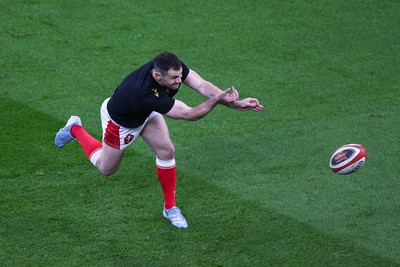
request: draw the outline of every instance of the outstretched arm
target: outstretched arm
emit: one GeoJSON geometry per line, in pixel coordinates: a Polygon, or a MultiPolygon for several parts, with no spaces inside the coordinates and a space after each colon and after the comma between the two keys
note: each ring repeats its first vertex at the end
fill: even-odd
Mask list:
{"type": "MultiPolygon", "coordinates": [[[[190,70],[188,75],[184,82],[188,86],[200,93],[202,95],[208,98],[211,98],[223,91],[210,82],[202,78],[199,74],[192,70],[190,70]]],[[[239,101],[239,94],[237,90],[232,87],[232,95],[236,96],[236,101],[227,102],[221,101],[219,103],[230,107],[239,110],[243,111],[247,110],[260,111],[264,108],[259,102],[256,98],[246,98],[239,101]]]]}
{"type": "Polygon", "coordinates": [[[171,110],[165,114],[169,117],[175,119],[180,119],[194,121],[200,119],[206,115],[220,102],[229,103],[233,102],[237,100],[237,96],[231,93],[233,89],[229,88],[226,91],[222,91],[214,96],[210,98],[206,101],[194,107],[187,106],[184,102],[175,99],[175,103],[171,110]]]}

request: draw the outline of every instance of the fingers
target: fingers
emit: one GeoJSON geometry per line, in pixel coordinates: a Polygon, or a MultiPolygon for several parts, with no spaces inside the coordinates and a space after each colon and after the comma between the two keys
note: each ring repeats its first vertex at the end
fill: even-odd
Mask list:
{"type": "Polygon", "coordinates": [[[265,107],[261,105],[257,105],[257,106],[251,109],[254,111],[262,111],[264,108],[265,107]]]}
{"type": "Polygon", "coordinates": [[[233,86],[232,89],[232,94],[235,95],[236,99],[239,99],[239,93],[233,86]]]}
{"type": "Polygon", "coordinates": [[[251,98],[249,101],[249,102],[254,104],[254,107],[251,109],[255,111],[260,111],[264,109],[264,107],[260,104],[258,100],[254,98],[251,98]]]}
{"type": "Polygon", "coordinates": [[[224,92],[228,92],[232,98],[234,102],[235,101],[239,99],[239,94],[237,90],[233,87],[229,87],[231,88],[226,88],[228,89],[224,92]]]}
{"type": "Polygon", "coordinates": [[[264,106],[260,104],[259,104],[258,100],[253,102],[257,103],[256,104],[256,106],[251,109],[254,111],[262,111],[264,108],[264,106]]]}
{"type": "Polygon", "coordinates": [[[225,97],[224,95],[225,100],[227,103],[231,103],[237,101],[236,108],[239,110],[245,110],[262,111],[265,107],[259,103],[258,99],[254,98],[246,98],[242,100],[239,101],[239,92],[233,87],[228,87],[224,92],[225,97]]]}
{"type": "Polygon", "coordinates": [[[258,99],[254,98],[247,98],[243,100],[247,105],[246,104],[244,108],[245,110],[262,111],[264,108],[264,106],[259,103],[258,99]]]}
{"type": "Polygon", "coordinates": [[[237,90],[233,87],[229,88],[228,87],[225,91],[225,94],[230,98],[230,102],[237,101],[238,99],[238,94],[237,90]]]}

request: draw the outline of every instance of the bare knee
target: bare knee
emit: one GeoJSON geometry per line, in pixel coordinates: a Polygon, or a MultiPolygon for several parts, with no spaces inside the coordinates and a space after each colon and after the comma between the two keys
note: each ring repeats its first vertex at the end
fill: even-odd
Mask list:
{"type": "Polygon", "coordinates": [[[104,176],[110,176],[117,172],[118,167],[111,166],[104,166],[104,164],[100,164],[102,163],[98,161],[96,165],[97,168],[100,173],[104,176]]]}
{"type": "Polygon", "coordinates": [[[121,162],[123,153],[123,150],[119,150],[112,147],[111,147],[103,142],[103,146],[102,151],[100,156],[96,162],[96,167],[102,175],[106,176],[110,176],[114,174],[117,170],[121,162]]]}
{"type": "Polygon", "coordinates": [[[158,158],[159,158],[163,160],[168,160],[174,158],[175,149],[173,144],[172,144],[167,147],[164,148],[156,153],[158,158]]]}
{"type": "Polygon", "coordinates": [[[104,176],[110,176],[112,175],[117,171],[115,170],[110,169],[112,170],[109,169],[107,170],[102,169],[99,169],[99,172],[104,176]]]}
{"type": "Polygon", "coordinates": [[[169,148],[168,148],[166,153],[167,153],[168,158],[172,158],[174,157],[175,149],[174,145],[172,143],[169,148]]]}

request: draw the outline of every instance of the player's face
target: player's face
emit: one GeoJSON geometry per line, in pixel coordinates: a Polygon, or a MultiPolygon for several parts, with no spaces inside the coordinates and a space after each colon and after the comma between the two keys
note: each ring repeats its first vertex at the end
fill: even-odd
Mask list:
{"type": "Polygon", "coordinates": [[[174,90],[177,90],[182,82],[182,67],[179,71],[171,69],[166,73],[161,75],[160,78],[159,83],[163,86],[167,87],[174,90]]]}

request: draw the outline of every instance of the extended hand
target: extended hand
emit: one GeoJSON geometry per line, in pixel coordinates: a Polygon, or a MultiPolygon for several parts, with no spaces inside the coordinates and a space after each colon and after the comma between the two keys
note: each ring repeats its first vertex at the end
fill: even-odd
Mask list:
{"type": "Polygon", "coordinates": [[[232,103],[232,107],[238,110],[243,111],[250,110],[257,111],[262,111],[264,108],[264,106],[260,104],[258,100],[255,98],[246,98],[239,101],[232,103]]]}
{"type": "Polygon", "coordinates": [[[237,90],[233,87],[232,88],[228,88],[224,91],[219,94],[219,101],[220,103],[229,104],[234,102],[238,100],[239,95],[237,90]]]}

